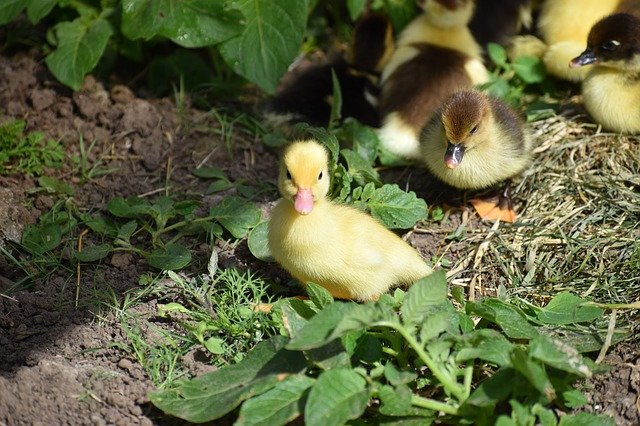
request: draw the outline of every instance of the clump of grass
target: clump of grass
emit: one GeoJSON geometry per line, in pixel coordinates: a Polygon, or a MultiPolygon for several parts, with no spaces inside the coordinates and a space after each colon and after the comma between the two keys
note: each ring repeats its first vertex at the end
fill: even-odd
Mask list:
{"type": "Polygon", "coordinates": [[[64,152],[62,146],[55,140],[45,140],[44,133],[38,132],[24,133],[26,122],[22,120],[16,120],[3,123],[0,127],[0,174],[19,173],[24,173],[32,175],[40,175],[46,167],[59,167],[64,159],[64,152]]]}

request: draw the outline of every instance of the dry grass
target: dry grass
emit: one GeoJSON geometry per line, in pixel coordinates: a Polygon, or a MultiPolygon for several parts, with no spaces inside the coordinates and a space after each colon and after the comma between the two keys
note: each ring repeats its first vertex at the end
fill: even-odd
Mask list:
{"type": "MultiPolygon", "coordinates": [[[[458,258],[449,273],[453,283],[467,287],[470,298],[496,293],[502,284],[511,295],[542,304],[559,291],[568,290],[602,303],[634,303],[640,299],[640,138],[603,133],[591,125],[579,124],[561,115],[530,124],[538,145],[535,162],[517,183],[513,191],[519,218],[515,224],[487,223],[468,227],[466,236],[458,247],[458,258]]],[[[628,320],[635,311],[629,311],[628,320]]]]}

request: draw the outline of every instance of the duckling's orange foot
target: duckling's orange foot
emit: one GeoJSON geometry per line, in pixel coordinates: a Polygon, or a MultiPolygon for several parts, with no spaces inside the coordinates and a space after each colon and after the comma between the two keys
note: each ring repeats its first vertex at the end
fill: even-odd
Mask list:
{"type": "Polygon", "coordinates": [[[477,198],[470,201],[473,206],[483,220],[499,220],[503,222],[511,223],[515,222],[517,216],[513,208],[511,200],[509,197],[504,197],[503,194],[489,198],[477,198]]]}

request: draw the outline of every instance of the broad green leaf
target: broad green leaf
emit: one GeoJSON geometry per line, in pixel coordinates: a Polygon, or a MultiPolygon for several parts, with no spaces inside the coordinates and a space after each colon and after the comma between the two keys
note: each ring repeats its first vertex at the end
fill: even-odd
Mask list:
{"type": "Polygon", "coordinates": [[[338,426],[343,424],[347,421],[361,416],[366,408],[369,400],[369,393],[366,386],[366,381],[361,375],[350,369],[333,369],[322,373],[310,391],[305,408],[304,416],[305,424],[309,426],[338,426]]]}
{"type": "Polygon", "coordinates": [[[41,19],[49,14],[53,8],[60,0],[29,0],[27,7],[27,15],[32,24],[38,23],[41,19]]]}
{"type": "Polygon", "coordinates": [[[344,336],[348,332],[356,330],[362,330],[380,323],[395,324],[393,325],[400,326],[397,315],[391,306],[379,303],[368,303],[364,304],[357,304],[342,316],[332,332],[329,338],[335,338],[344,336]]]}
{"type": "Polygon", "coordinates": [[[538,58],[531,56],[521,56],[512,64],[516,73],[526,84],[533,84],[542,82],[546,76],[546,69],[542,61],[538,58]]]}
{"type": "Polygon", "coordinates": [[[532,358],[539,360],[555,368],[588,378],[592,377],[592,371],[578,351],[561,340],[549,338],[543,335],[539,335],[530,342],[529,353],[532,358]]]}
{"type": "Polygon", "coordinates": [[[384,415],[395,416],[404,416],[413,414],[414,410],[411,401],[412,393],[410,388],[406,385],[400,385],[395,387],[387,385],[383,385],[378,393],[381,402],[380,413],[384,415]]]}
{"type": "Polygon", "coordinates": [[[113,245],[105,243],[103,244],[85,247],[80,251],[75,253],[78,261],[83,262],[90,262],[105,258],[113,249],[113,245]]]}
{"type": "Polygon", "coordinates": [[[403,371],[399,370],[392,362],[387,362],[384,368],[384,377],[388,380],[390,384],[395,386],[409,383],[413,381],[417,378],[417,373],[413,371],[403,371]]]}
{"type": "Polygon", "coordinates": [[[71,22],[60,22],[54,28],[57,41],[57,48],[46,57],[45,61],[50,71],[59,81],[75,90],[80,88],[86,74],[94,68],[102,56],[108,41],[114,31],[110,23],[105,19],[99,17],[89,23],[85,19],[79,18],[71,22]]]}
{"type": "Polygon", "coordinates": [[[114,224],[101,215],[96,215],[94,216],[82,213],[79,216],[83,224],[90,228],[94,232],[100,235],[108,236],[114,240],[118,234],[118,230],[114,224]]]}
{"type": "Polygon", "coordinates": [[[588,413],[581,413],[577,414],[568,414],[560,417],[559,426],[614,426],[615,424],[613,418],[603,415],[596,415],[588,413]]]}
{"type": "Polygon", "coordinates": [[[137,228],[137,223],[135,220],[131,220],[120,227],[117,231],[117,235],[116,242],[118,242],[122,245],[129,245],[131,237],[137,228]]]}
{"type": "Polygon", "coordinates": [[[470,302],[465,305],[467,313],[477,315],[498,325],[510,339],[531,339],[538,335],[536,328],[531,325],[520,311],[515,307],[498,299],[487,299],[480,302],[474,303],[470,302]]]}
{"type": "Polygon", "coordinates": [[[395,229],[407,229],[413,227],[415,223],[427,217],[427,206],[423,199],[417,198],[415,192],[406,192],[400,189],[398,185],[385,184],[384,186],[375,190],[372,196],[367,203],[372,215],[381,222],[388,228],[395,229]]]}
{"type": "Polygon", "coordinates": [[[493,63],[501,67],[506,66],[507,62],[507,54],[505,49],[500,45],[496,43],[488,43],[487,48],[488,54],[493,63]]]}
{"type": "Polygon", "coordinates": [[[411,286],[405,295],[405,299],[400,311],[404,325],[409,326],[415,325],[422,322],[424,318],[434,311],[435,307],[449,303],[447,299],[447,284],[444,270],[438,270],[421,279],[411,286]]]}
{"type": "Polygon", "coordinates": [[[378,153],[378,147],[380,144],[377,134],[373,128],[365,125],[352,118],[347,117],[339,130],[341,135],[342,135],[341,140],[353,141],[353,145],[352,149],[371,164],[375,161],[378,153]]]}
{"type": "Polygon", "coordinates": [[[315,379],[300,375],[286,377],[285,380],[275,385],[275,387],[261,395],[253,397],[245,402],[242,406],[240,410],[239,416],[235,423],[236,426],[260,425],[271,426],[287,424],[300,416],[301,412],[301,401],[304,401],[305,393],[315,382],[315,379]]]}
{"type": "Polygon", "coordinates": [[[67,195],[71,196],[74,195],[74,188],[69,184],[56,178],[49,176],[42,176],[38,178],[38,184],[49,192],[54,193],[58,193],[67,195]]]}
{"type": "Polygon", "coordinates": [[[340,153],[346,160],[348,172],[353,176],[355,182],[359,185],[363,186],[370,182],[380,184],[378,173],[372,166],[371,162],[364,158],[360,154],[348,149],[343,149],[340,153]]]}
{"type": "Polygon", "coordinates": [[[305,350],[320,347],[332,341],[335,337],[331,336],[338,323],[341,322],[343,317],[350,312],[356,309],[359,305],[353,303],[335,302],[330,304],[320,311],[306,323],[306,324],[291,340],[287,346],[287,349],[294,350],[305,350]]]}
{"type": "Polygon", "coordinates": [[[269,221],[263,221],[251,230],[249,234],[247,243],[250,251],[254,257],[263,261],[273,261],[268,243],[268,231],[269,221]]]}
{"type": "MultiPolygon", "coordinates": [[[[581,353],[599,351],[607,334],[606,330],[596,331],[586,333],[583,331],[572,329],[565,327],[538,327],[540,333],[555,339],[561,340],[565,344],[574,348],[581,353]]],[[[629,335],[628,330],[622,329],[616,329],[613,334],[611,343],[615,344],[625,339],[629,335]]]]}
{"type": "Polygon", "coordinates": [[[158,36],[164,36],[181,46],[190,48],[210,46],[227,40],[240,34],[242,15],[235,6],[235,2],[229,2],[225,0],[122,0],[122,32],[127,38],[134,39],[142,38],[148,40],[158,36]]]}
{"type": "Polygon", "coordinates": [[[569,292],[561,292],[554,297],[544,308],[541,308],[537,316],[539,320],[546,324],[559,325],[570,324],[584,322],[589,322],[603,317],[604,313],[602,309],[595,306],[583,306],[586,300],[569,292]]]}
{"type": "Polygon", "coordinates": [[[557,426],[557,419],[553,411],[544,407],[541,404],[537,403],[531,408],[531,413],[537,416],[539,420],[539,424],[542,426],[557,426]]]}
{"type": "Polygon", "coordinates": [[[155,249],[147,258],[149,265],[156,268],[164,270],[178,270],[183,268],[188,265],[191,260],[191,252],[183,246],[178,244],[172,244],[166,247],[155,249]]]}
{"type": "Polygon", "coordinates": [[[271,0],[241,0],[235,2],[245,17],[243,30],[240,35],[224,42],[220,47],[220,51],[226,63],[237,73],[255,83],[269,93],[275,92],[279,80],[298,53],[301,46],[306,25],[308,10],[308,0],[282,0],[275,2],[271,0]]]}
{"type": "Polygon", "coordinates": [[[29,0],[3,0],[0,4],[0,25],[4,25],[10,22],[24,9],[27,4],[29,0]]]}
{"type": "Polygon", "coordinates": [[[549,402],[555,399],[555,390],[543,366],[537,362],[528,357],[527,353],[520,348],[516,347],[511,354],[511,365],[526,378],[533,387],[546,397],[549,402]]]}
{"type": "Polygon", "coordinates": [[[464,347],[460,349],[456,356],[456,362],[463,362],[473,359],[478,359],[493,363],[501,367],[510,366],[510,354],[513,349],[514,345],[510,342],[498,331],[491,329],[479,329],[461,336],[470,347],[464,347]]]}
{"type": "Polygon", "coordinates": [[[196,177],[207,179],[227,179],[227,176],[221,168],[213,166],[207,166],[203,167],[199,167],[192,172],[196,177]]]}
{"type": "Polygon", "coordinates": [[[462,411],[469,411],[474,412],[476,407],[489,407],[494,406],[499,402],[504,400],[513,390],[516,384],[515,377],[518,373],[514,369],[510,368],[501,368],[490,377],[480,383],[465,402],[462,411]]]}
{"type": "Polygon", "coordinates": [[[320,368],[323,370],[329,370],[337,368],[351,368],[351,361],[350,357],[346,352],[344,347],[340,339],[334,339],[328,343],[317,348],[310,349],[304,352],[310,362],[315,366],[320,368]]]}
{"type": "Polygon", "coordinates": [[[382,344],[378,338],[368,333],[364,333],[357,339],[355,349],[354,347],[353,355],[357,360],[365,363],[372,364],[377,361],[381,360],[383,353],[383,348],[382,344]]]}
{"type": "Polygon", "coordinates": [[[530,411],[530,406],[522,404],[515,399],[510,399],[509,403],[512,409],[511,416],[515,426],[520,425],[534,425],[536,420],[534,415],[530,411]]]}
{"type": "Polygon", "coordinates": [[[121,197],[118,197],[113,199],[108,203],[107,208],[109,212],[116,217],[131,218],[137,217],[143,215],[151,215],[153,212],[153,208],[146,200],[136,197],[132,197],[125,199],[121,197]]]}
{"type": "MultiPolygon", "coordinates": [[[[299,330],[303,328],[307,322],[307,320],[303,314],[302,315],[298,309],[303,305],[303,313],[306,308],[310,310],[302,300],[291,298],[283,302],[281,306],[283,327],[286,329],[288,335],[292,338],[297,335],[299,330]]],[[[310,317],[313,316],[314,312],[312,310],[310,317]]]]}
{"type": "Polygon", "coordinates": [[[333,297],[329,291],[323,287],[319,285],[312,282],[307,282],[309,283],[305,283],[305,290],[313,304],[319,309],[322,309],[334,301],[333,297]]]}
{"type": "Polygon", "coordinates": [[[214,218],[236,238],[243,238],[251,228],[255,227],[260,222],[261,216],[261,211],[252,203],[243,198],[235,196],[231,196],[225,198],[217,205],[210,209],[210,215],[214,218]]]}
{"type": "Polygon", "coordinates": [[[203,375],[191,380],[181,382],[180,386],[172,389],[154,391],[149,396],[154,405],[167,413],[191,422],[200,423],[210,421],[223,416],[235,408],[244,400],[272,388],[289,375],[298,373],[304,370],[306,362],[302,353],[288,351],[283,348],[288,339],[283,336],[275,336],[270,339],[260,343],[240,362],[203,375]]]}
{"type": "Polygon", "coordinates": [[[362,14],[367,3],[367,0],[347,0],[346,4],[348,9],[350,18],[354,21],[362,14]]]}
{"type": "Polygon", "coordinates": [[[60,225],[56,223],[45,223],[41,224],[31,225],[27,226],[22,236],[22,244],[31,254],[42,254],[55,248],[61,243],[62,235],[62,230],[60,225]]]}

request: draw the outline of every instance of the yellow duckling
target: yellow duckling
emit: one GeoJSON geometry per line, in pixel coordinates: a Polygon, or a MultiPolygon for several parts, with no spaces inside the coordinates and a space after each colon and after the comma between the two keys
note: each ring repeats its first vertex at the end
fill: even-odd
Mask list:
{"type": "Polygon", "coordinates": [[[570,60],[580,54],[584,48],[585,41],[593,24],[603,17],[615,11],[619,4],[625,2],[620,0],[546,0],[543,4],[540,12],[538,25],[539,31],[548,47],[542,59],[549,73],[563,79],[573,81],[580,81],[584,79],[589,67],[583,69],[567,67],[570,60]]]}
{"type": "Polygon", "coordinates": [[[394,286],[411,284],[432,271],[416,250],[369,215],[349,206],[335,204],[326,198],[330,183],[329,159],[326,149],[314,139],[292,142],[285,150],[281,163],[278,184],[282,197],[272,211],[269,226],[268,244],[271,252],[276,261],[294,277],[303,284],[311,281],[324,287],[336,298],[364,301],[374,300],[394,286]]]}
{"type": "Polygon", "coordinates": [[[504,193],[499,198],[497,203],[494,199],[491,203],[476,199],[473,204],[483,218],[513,222],[515,218],[508,192],[508,180],[523,171],[531,162],[532,142],[524,128],[524,123],[514,111],[501,101],[477,90],[470,89],[458,91],[448,98],[443,105],[440,113],[425,126],[421,134],[421,146],[424,160],[428,169],[438,178],[451,186],[465,190],[477,190],[491,187],[501,182],[507,181],[504,193]]]}
{"type": "Polygon", "coordinates": [[[456,90],[487,82],[489,75],[483,63],[482,50],[474,38],[467,26],[472,16],[475,4],[474,0],[418,0],[424,12],[410,23],[399,35],[395,50],[383,70],[381,78],[380,112],[383,119],[378,134],[383,146],[394,154],[413,159],[419,158],[420,152],[418,139],[421,127],[432,115],[446,98],[456,90]]]}
{"type": "Polygon", "coordinates": [[[640,133],[640,19],[632,14],[618,13],[604,18],[596,23],[589,34],[586,50],[571,61],[571,67],[578,67],[593,64],[582,85],[582,92],[586,109],[597,123],[610,130],[625,133],[640,133]]]}

